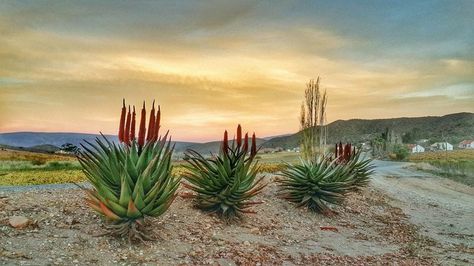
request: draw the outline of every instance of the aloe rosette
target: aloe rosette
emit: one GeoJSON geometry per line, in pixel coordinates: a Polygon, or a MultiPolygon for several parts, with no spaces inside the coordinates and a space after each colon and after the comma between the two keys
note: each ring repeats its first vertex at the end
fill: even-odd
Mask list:
{"type": "Polygon", "coordinates": [[[286,169],[281,172],[280,177],[277,181],[280,187],[279,194],[281,197],[297,204],[297,207],[306,207],[310,210],[324,214],[328,214],[332,212],[327,203],[334,204],[341,204],[344,200],[345,196],[353,187],[352,181],[354,174],[344,165],[337,164],[337,160],[332,160],[320,155],[317,159],[308,161],[302,160],[300,164],[288,164],[286,169]]]}
{"type": "Polygon", "coordinates": [[[248,208],[261,202],[250,201],[266,186],[262,182],[263,177],[257,179],[258,167],[258,163],[254,161],[257,151],[256,138],[254,133],[251,140],[251,145],[249,150],[249,140],[248,133],[246,133],[242,144],[242,130],[239,124],[237,131],[237,137],[229,147],[228,134],[226,130],[224,136],[219,153],[210,158],[206,158],[199,153],[193,150],[187,150],[186,155],[188,164],[185,166],[187,170],[184,177],[188,183],[183,183],[184,186],[196,192],[195,199],[196,206],[203,210],[216,213],[226,221],[230,221],[238,218],[242,218],[244,213],[255,213],[248,208]]]}
{"type": "Polygon", "coordinates": [[[349,143],[344,145],[341,143],[335,145],[335,156],[337,164],[341,164],[346,166],[350,172],[354,173],[353,184],[355,189],[366,186],[370,182],[370,177],[374,172],[375,167],[372,163],[373,159],[362,156],[362,149],[357,149],[349,143]]]}
{"type": "Polygon", "coordinates": [[[107,227],[111,233],[122,236],[128,236],[130,240],[138,239],[142,240],[150,238],[144,233],[144,217],[156,217],[161,215],[169,208],[175,197],[180,180],[172,175],[171,159],[173,148],[167,132],[163,137],[159,136],[161,108],[155,112],[154,103],[150,113],[148,130],[146,130],[146,111],[144,103],[141,112],[141,119],[137,138],[135,135],[136,117],[134,106],[132,113],[129,106],[128,113],[124,101],[121,114],[118,137],[120,144],[112,143],[106,138],[101,139],[97,138],[95,143],[86,142],[78,157],[86,176],[94,188],[87,190],[87,204],[108,220],[107,227]]]}

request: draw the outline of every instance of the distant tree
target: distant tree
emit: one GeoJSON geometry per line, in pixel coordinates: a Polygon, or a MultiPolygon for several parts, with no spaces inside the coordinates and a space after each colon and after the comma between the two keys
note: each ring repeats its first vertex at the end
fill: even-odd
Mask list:
{"type": "Polygon", "coordinates": [[[326,91],[321,92],[319,87],[320,79],[318,76],[317,80],[310,80],[305,91],[305,98],[301,106],[300,121],[300,125],[303,135],[302,133],[301,145],[302,155],[304,159],[311,160],[315,158],[318,153],[324,153],[324,149],[326,145],[327,136],[326,115],[326,110],[327,98],[326,91]]]}
{"type": "Polygon", "coordinates": [[[405,143],[413,143],[415,140],[412,134],[410,133],[412,132],[408,132],[404,134],[403,134],[402,138],[402,142],[405,143]]]}
{"type": "Polygon", "coordinates": [[[380,136],[376,136],[375,138],[371,140],[372,154],[373,156],[378,157],[384,157],[386,153],[385,146],[386,148],[386,141],[384,137],[383,138],[384,133],[383,132],[380,136]]]}
{"type": "Polygon", "coordinates": [[[409,151],[404,145],[396,144],[393,148],[393,153],[395,154],[395,158],[398,160],[405,160],[409,155],[409,151]]]}
{"type": "Polygon", "coordinates": [[[408,132],[404,133],[402,137],[402,142],[405,143],[415,143],[415,142],[423,137],[420,129],[418,128],[414,128],[408,132]]]}
{"type": "Polygon", "coordinates": [[[61,148],[62,151],[70,153],[76,154],[81,150],[78,147],[70,143],[66,143],[62,145],[61,148]]]}

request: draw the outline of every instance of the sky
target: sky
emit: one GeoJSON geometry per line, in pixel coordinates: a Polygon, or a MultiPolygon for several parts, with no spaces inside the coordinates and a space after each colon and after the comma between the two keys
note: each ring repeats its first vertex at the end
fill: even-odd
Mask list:
{"type": "Polygon", "coordinates": [[[122,98],[130,104],[139,106],[145,99],[148,107],[153,99],[162,106],[162,127],[169,129],[174,139],[203,142],[220,138],[224,129],[234,129],[239,122],[246,131],[256,132],[258,136],[270,136],[296,132],[299,128],[298,117],[306,83],[311,79],[321,76],[321,87],[328,92],[327,122],[341,119],[411,117],[474,111],[474,1],[362,1],[63,1],[0,1],[0,132],[31,131],[99,133],[116,134],[122,98]]]}

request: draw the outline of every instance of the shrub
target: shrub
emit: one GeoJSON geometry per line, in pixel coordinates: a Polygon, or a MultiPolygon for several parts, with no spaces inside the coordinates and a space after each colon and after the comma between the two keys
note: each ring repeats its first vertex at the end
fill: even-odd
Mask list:
{"type": "Polygon", "coordinates": [[[409,155],[409,151],[405,146],[398,144],[393,147],[393,151],[396,160],[403,160],[407,159],[409,155]]]}
{"type": "Polygon", "coordinates": [[[228,142],[227,131],[225,131],[223,140],[219,154],[211,158],[207,159],[197,152],[192,150],[187,150],[187,160],[189,164],[186,167],[188,171],[184,174],[184,178],[190,183],[184,185],[197,193],[196,197],[196,206],[203,210],[216,213],[226,221],[230,221],[236,218],[241,218],[243,213],[252,213],[248,208],[257,203],[249,200],[262,191],[265,185],[261,184],[262,178],[256,179],[258,171],[258,164],[253,162],[257,153],[256,140],[255,134],[253,134],[252,144],[248,155],[248,134],[245,135],[244,142],[242,145],[242,137],[241,128],[239,124],[237,131],[237,140],[232,142],[232,146],[229,147],[228,142]]]}
{"type": "Polygon", "coordinates": [[[39,166],[44,165],[47,161],[44,159],[35,159],[31,161],[31,164],[35,166],[39,166]]]}

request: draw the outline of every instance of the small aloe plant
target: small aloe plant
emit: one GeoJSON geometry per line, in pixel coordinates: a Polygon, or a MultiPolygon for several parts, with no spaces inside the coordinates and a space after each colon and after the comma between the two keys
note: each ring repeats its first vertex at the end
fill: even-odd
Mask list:
{"type": "Polygon", "coordinates": [[[328,204],[340,204],[344,201],[346,194],[363,186],[367,185],[374,168],[371,163],[371,159],[363,159],[361,149],[357,150],[350,144],[344,145],[340,143],[336,144],[335,157],[325,155],[321,155],[311,160],[301,160],[301,164],[288,164],[286,169],[281,172],[281,179],[277,180],[280,186],[279,193],[281,197],[297,204],[298,207],[306,207],[313,211],[325,214],[333,214],[328,204]]]}
{"type": "Polygon", "coordinates": [[[87,204],[106,219],[109,233],[121,236],[128,236],[129,241],[150,239],[145,232],[144,221],[145,217],[156,217],[162,215],[169,207],[175,198],[180,179],[172,176],[172,170],[171,159],[173,148],[167,132],[163,137],[159,136],[161,114],[160,107],[155,111],[154,102],[149,119],[148,130],[146,130],[146,111],[144,102],[141,112],[141,118],[137,138],[135,134],[136,121],[135,106],[131,112],[129,105],[127,113],[124,99],[121,115],[118,136],[120,144],[116,144],[106,139],[96,139],[95,143],[86,142],[78,157],[86,176],[94,188],[87,190],[87,204]]]}
{"type": "Polygon", "coordinates": [[[216,213],[226,221],[230,221],[236,218],[242,218],[244,213],[256,213],[248,209],[252,206],[261,202],[250,201],[252,198],[262,191],[265,186],[262,182],[263,177],[257,179],[258,167],[258,163],[254,161],[257,152],[256,137],[254,132],[251,141],[251,146],[249,150],[249,140],[248,133],[246,133],[242,144],[242,130],[240,124],[237,129],[237,137],[229,147],[228,134],[226,130],[224,136],[219,153],[211,158],[206,158],[194,150],[189,150],[186,152],[188,165],[186,165],[187,171],[183,177],[190,183],[183,183],[183,185],[197,193],[196,197],[196,206],[203,210],[216,213]]]}
{"type": "Polygon", "coordinates": [[[281,179],[276,180],[280,186],[279,194],[281,197],[297,204],[297,207],[307,207],[309,210],[326,214],[331,214],[332,212],[327,203],[336,204],[340,204],[344,201],[345,195],[353,188],[352,180],[354,176],[345,165],[337,164],[337,159],[333,160],[324,156],[319,156],[314,160],[301,160],[301,164],[288,164],[286,169],[282,171],[280,175],[281,179]]]}
{"type": "Polygon", "coordinates": [[[337,163],[345,165],[349,170],[350,172],[354,174],[352,184],[353,182],[353,188],[357,189],[361,187],[367,186],[370,180],[370,177],[374,172],[375,167],[372,163],[372,159],[368,158],[362,156],[362,150],[354,147],[349,143],[344,145],[341,143],[335,145],[335,158],[337,163]]]}

